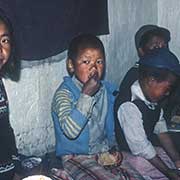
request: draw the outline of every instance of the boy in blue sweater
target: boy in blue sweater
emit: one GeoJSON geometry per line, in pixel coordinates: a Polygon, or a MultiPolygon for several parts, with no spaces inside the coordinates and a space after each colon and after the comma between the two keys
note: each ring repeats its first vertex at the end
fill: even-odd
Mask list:
{"type": "Polygon", "coordinates": [[[53,99],[52,108],[52,115],[54,124],[56,141],[56,156],[62,158],[64,169],[76,180],[92,179],[107,180],[124,179],[119,164],[121,160],[121,153],[116,150],[116,144],[114,128],[114,116],[113,112],[114,98],[113,93],[115,89],[113,85],[103,80],[105,68],[105,52],[103,44],[96,36],[88,34],[83,34],[74,38],[71,42],[68,49],[67,68],[72,77],[65,77],[63,82],[56,91],[53,99]],[[110,169],[106,169],[108,165],[117,165],[115,174],[110,169]]]}

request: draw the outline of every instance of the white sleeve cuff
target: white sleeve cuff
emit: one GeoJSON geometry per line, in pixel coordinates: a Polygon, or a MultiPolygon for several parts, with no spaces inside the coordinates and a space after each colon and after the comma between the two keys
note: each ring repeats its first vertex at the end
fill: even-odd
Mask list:
{"type": "Polygon", "coordinates": [[[156,152],[154,148],[150,142],[149,145],[147,147],[137,154],[134,154],[140,156],[148,160],[151,159],[156,156],[156,152]]]}

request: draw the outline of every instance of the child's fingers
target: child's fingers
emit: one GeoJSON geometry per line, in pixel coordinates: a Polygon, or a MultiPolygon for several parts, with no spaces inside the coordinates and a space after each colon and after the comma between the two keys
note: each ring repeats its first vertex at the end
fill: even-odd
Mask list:
{"type": "Polygon", "coordinates": [[[89,78],[90,78],[96,75],[97,74],[98,75],[97,69],[94,67],[92,69],[91,67],[89,74],[89,78]]]}
{"type": "Polygon", "coordinates": [[[95,81],[98,81],[98,72],[95,72],[92,77],[95,81]]]}
{"type": "Polygon", "coordinates": [[[121,163],[122,159],[122,154],[119,152],[113,152],[112,154],[116,159],[117,164],[121,163]]]}

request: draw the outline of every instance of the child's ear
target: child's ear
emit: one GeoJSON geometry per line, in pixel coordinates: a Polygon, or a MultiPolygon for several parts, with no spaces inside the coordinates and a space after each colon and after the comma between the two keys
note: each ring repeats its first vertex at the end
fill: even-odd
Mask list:
{"type": "Polygon", "coordinates": [[[138,55],[141,57],[145,55],[144,50],[142,48],[138,48],[138,55]]]}
{"type": "Polygon", "coordinates": [[[73,75],[74,71],[74,67],[73,63],[71,59],[67,59],[66,64],[68,72],[70,75],[73,75]]]}

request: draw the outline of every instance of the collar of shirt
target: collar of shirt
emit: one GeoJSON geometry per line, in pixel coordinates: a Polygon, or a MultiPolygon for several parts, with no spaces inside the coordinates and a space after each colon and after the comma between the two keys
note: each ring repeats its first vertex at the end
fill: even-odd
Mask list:
{"type": "Polygon", "coordinates": [[[131,101],[134,101],[135,99],[139,99],[145,102],[145,103],[148,107],[150,109],[154,110],[155,108],[156,105],[157,107],[157,103],[153,103],[147,100],[144,95],[141,88],[138,80],[136,81],[135,81],[131,87],[132,97],[131,96],[131,101]]]}
{"type": "Polygon", "coordinates": [[[73,75],[72,80],[80,91],[82,90],[83,86],[83,84],[74,76],[73,75]]]}

